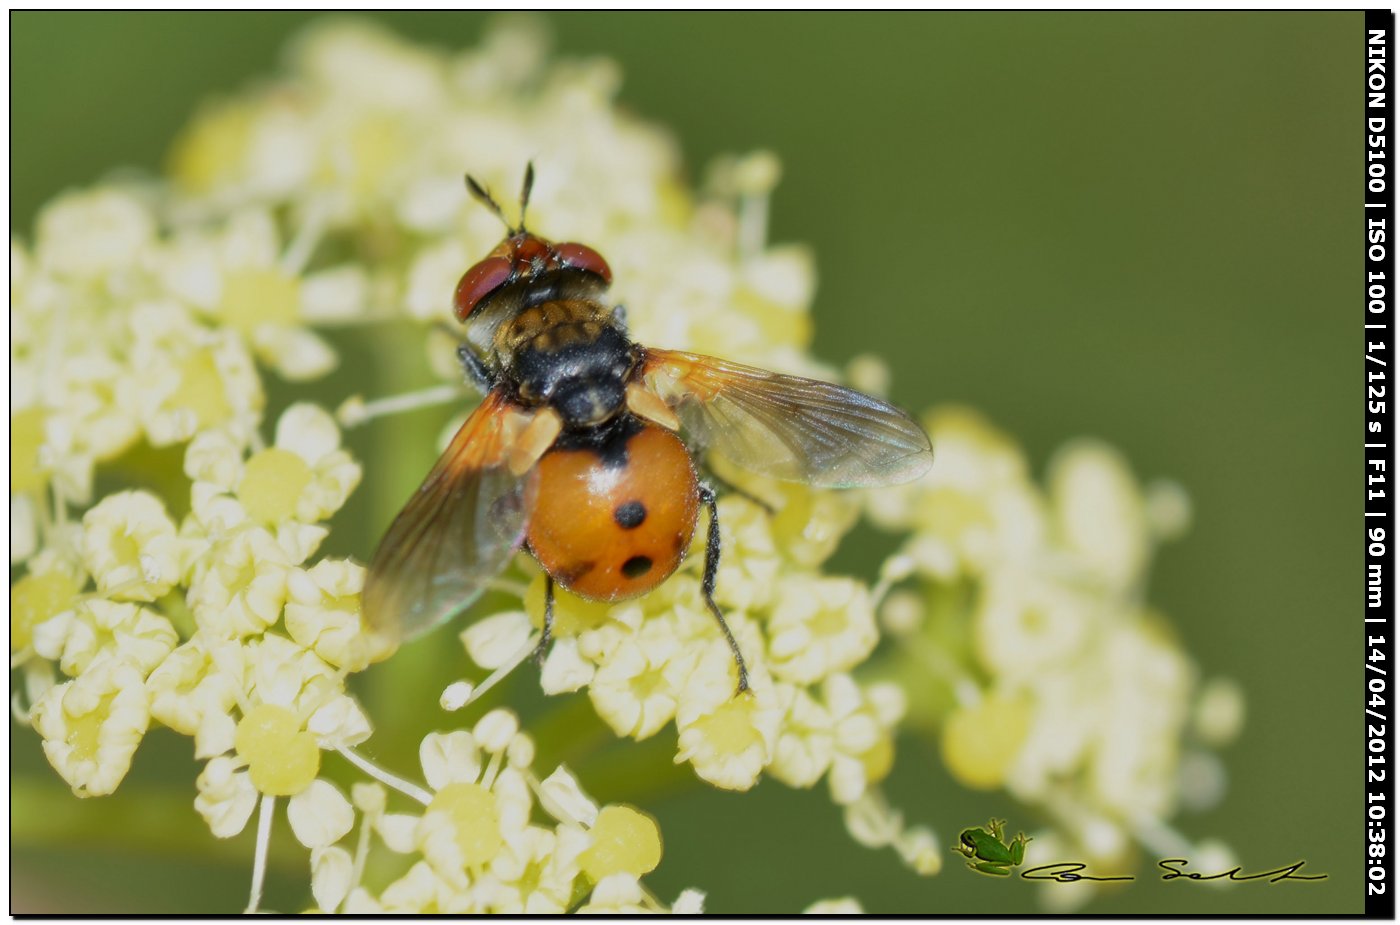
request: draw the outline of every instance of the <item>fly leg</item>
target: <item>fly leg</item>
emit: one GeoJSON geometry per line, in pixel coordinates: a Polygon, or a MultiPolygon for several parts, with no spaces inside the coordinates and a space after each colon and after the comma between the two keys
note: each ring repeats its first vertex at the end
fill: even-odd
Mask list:
{"type": "Polygon", "coordinates": [[[546,572],[545,579],[545,592],[543,622],[540,640],[533,653],[533,657],[537,664],[542,665],[547,654],[552,638],[554,615],[554,579],[546,572]]]}
{"type": "Polygon", "coordinates": [[[480,394],[485,395],[494,386],[494,380],[484,364],[475,354],[468,345],[463,344],[458,347],[458,356],[468,380],[480,394]]]}
{"type": "MultiPolygon", "coordinates": [[[[482,361],[468,345],[459,342],[457,353],[459,361],[463,368],[468,383],[483,396],[491,390],[495,383],[495,378],[482,361]]],[[[445,322],[437,322],[435,327],[444,334],[454,340],[459,340],[460,336],[459,332],[445,322]]]]}
{"type": "Polygon", "coordinates": [[[708,608],[718,623],[732,651],[737,670],[738,680],[736,694],[742,694],[749,689],[747,668],[741,650],[713,596],[720,559],[721,545],[715,490],[703,483],[699,488],[699,499],[707,506],[710,516],[707,539],[706,555],[702,583],[702,594],[708,608]]]}

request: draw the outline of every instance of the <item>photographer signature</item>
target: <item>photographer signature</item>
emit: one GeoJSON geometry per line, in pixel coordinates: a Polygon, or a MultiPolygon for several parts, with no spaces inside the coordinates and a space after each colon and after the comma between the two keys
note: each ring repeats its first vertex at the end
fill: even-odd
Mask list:
{"type": "MultiPolygon", "coordinates": [[[[1005,834],[1005,821],[993,818],[987,826],[963,829],[953,850],[964,856],[970,869],[987,876],[1008,877],[1023,863],[1026,846],[1031,839],[1021,832],[1008,841],[1005,834]]],[[[1286,880],[1313,881],[1328,879],[1328,874],[1299,874],[1307,861],[1302,860],[1266,871],[1245,874],[1241,865],[1218,873],[1204,873],[1189,869],[1190,861],[1184,858],[1165,858],[1157,862],[1159,868],[1166,872],[1160,878],[1164,881],[1180,879],[1195,881],[1227,880],[1237,882],[1264,880],[1272,884],[1286,880]]],[[[1086,873],[1087,865],[1079,862],[1061,862],[1036,866],[1020,872],[1021,879],[1069,883],[1079,881],[1134,881],[1134,876],[1102,876],[1086,873]]]]}
{"type": "MultiPolygon", "coordinates": [[[[1303,860],[1271,870],[1245,874],[1241,865],[1222,872],[1208,874],[1186,869],[1190,863],[1188,859],[1180,858],[1159,859],[1157,866],[1166,872],[1160,878],[1164,881],[1184,878],[1188,880],[1199,881],[1227,880],[1237,882],[1260,880],[1275,883],[1286,880],[1305,881],[1327,880],[1328,874],[1299,874],[1307,861],[1303,860]]],[[[1020,877],[1027,880],[1043,880],[1065,883],[1080,881],[1131,881],[1137,879],[1132,876],[1099,876],[1083,873],[1088,866],[1074,861],[1041,865],[1021,872],[1020,877]]]]}

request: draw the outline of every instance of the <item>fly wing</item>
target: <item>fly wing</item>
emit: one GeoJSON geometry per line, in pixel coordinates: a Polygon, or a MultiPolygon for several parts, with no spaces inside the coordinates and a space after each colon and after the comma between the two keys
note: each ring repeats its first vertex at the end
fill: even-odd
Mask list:
{"type": "Polygon", "coordinates": [[[909,482],[926,472],[932,462],[932,448],[923,428],[903,411],[880,399],[831,383],[772,372],[719,359],[675,351],[648,349],[641,370],[642,381],[675,411],[692,442],[720,454],[742,468],[773,477],[825,487],[873,487],[909,482]]]}
{"type": "Polygon", "coordinates": [[[480,595],[487,583],[505,568],[522,542],[533,497],[533,469],[517,475],[510,465],[511,450],[532,419],[497,392],[492,392],[463,424],[431,472],[389,528],[369,565],[362,598],[363,614],[371,632],[390,652],[397,643],[433,628],[466,608],[480,595]]]}

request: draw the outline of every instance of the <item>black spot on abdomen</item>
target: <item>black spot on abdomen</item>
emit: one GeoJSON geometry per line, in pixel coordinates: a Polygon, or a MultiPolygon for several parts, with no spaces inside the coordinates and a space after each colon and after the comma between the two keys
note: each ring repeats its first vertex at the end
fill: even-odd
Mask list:
{"type": "Polygon", "coordinates": [[[645,505],[639,500],[631,500],[620,505],[613,511],[615,522],[624,529],[633,529],[641,525],[647,517],[647,511],[645,505]]]}
{"type": "Polygon", "coordinates": [[[598,564],[592,560],[572,565],[553,577],[566,587],[570,587],[596,568],[598,564]]]}
{"type": "Polygon", "coordinates": [[[624,562],[621,568],[622,574],[629,579],[637,579],[647,574],[653,568],[653,560],[646,556],[633,556],[624,562]]]}

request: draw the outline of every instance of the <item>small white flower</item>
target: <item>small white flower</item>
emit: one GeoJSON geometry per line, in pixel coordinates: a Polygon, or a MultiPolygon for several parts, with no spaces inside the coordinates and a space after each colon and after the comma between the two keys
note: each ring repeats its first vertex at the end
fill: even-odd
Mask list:
{"type": "Polygon", "coordinates": [[[42,210],[37,221],[36,260],[47,269],[69,276],[95,276],[112,271],[128,269],[136,263],[138,256],[153,240],[155,233],[155,219],[138,198],[116,189],[100,188],[94,191],[63,194],[42,210]]]}
{"type": "Polygon", "coordinates": [[[829,779],[833,800],[840,805],[850,804],[863,796],[871,785],[888,773],[893,759],[892,727],[902,713],[902,702],[896,693],[889,690],[877,699],[861,689],[848,674],[836,674],[827,678],[822,687],[824,704],[831,718],[833,750],[829,779]]]}
{"type": "Polygon", "coordinates": [[[684,889],[671,906],[671,914],[678,915],[697,916],[704,913],[704,902],[706,895],[703,891],[691,888],[684,889]]]}
{"type": "Polygon", "coordinates": [[[328,913],[336,911],[351,889],[355,863],[350,853],[341,847],[313,848],[311,859],[312,874],[311,879],[312,892],[319,910],[328,913]]]}
{"type": "MultiPolygon", "coordinates": [[[[241,464],[236,484],[214,483],[224,491],[232,491],[246,517],[256,523],[278,524],[290,521],[311,524],[328,518],[341,507],[360,479],[361,468],[340,446],[339,429],[330,414],[314,405],[303,403],[289,407],[279,420],[274,445],[254,454],[241,464]]],[[[226,480],[231,462],[223,461],[219,473],[226,480]]],[[[211,495],[205,502],[212,505],[218,495],[211,495]]]]}
{"type": "Polygon", "coordinates": [[[820,900],[810,905],[803,910],[803,914],[827,916],[834,915],[863,915],[864,911],[858,900],[853,897],[842,897],[839,898],[820,900]]]}
{"type": "Polygon", "coordinates": [[[505,850],[494,858],[490,867],[491,876],[495,878],[497,887],[491,902],[493,912],[508,914],[561,914],[567,910],[572,900],[573,886],[579,872],[577,856],[561,850],[554,832],[537,826],[527,826],[523,831],[506,839],[505,850]]]}
{"type": "Polygon", "coordinates": [[[689,761],[702,779],[724,789],[747,790],[756,783],[762,771],[771,762],[782,716],[782,710],[772,684],[761,672],[750,671],[750,692],[735,696],[733,657],[725,643],[716,642],[700,659],[677,713],[676,724],[679,731],[677,762],[689,761]]]}
{"type": "Polygon", "coordinates": [[[471,701],[474,688],[470,682],[463,680],[449,684],[443,691],[438,702],[444,711],[454,712],[463,708],[471,701]]]}
{"type": "Polygon", "coordinates": [[[243,831],[258,801],[258,794],[248,775],[232,757],[220,756],[209,761],[197,779],[198,794],[195,800],[195,807],[217,838],[229,838],[243,831]]]}
{"type": "Polygon", "coordinates": [[[1062,540],[1093,572],[1114,587],[1127,588],[1142,571],[1148,552],[1148,524],[1142,492],[1122,454],[1099,441],[1081,440],[1067,444],[1057,451],[1049,466],[1047,485],[1054,507],[1055,523],[1062,540]]]}
{"type": "MultiPolygon", "coordinates": [[[[377,904],[369,907],[373,912],[394,913],[419,913],[427,911],[468,911],[456,908],[460,903],[456,887],[440,877],[428,861],[418,861],[403,876],[386,887],[381,894],[377,904]]],[[[347,901],[346,912],[355,911],[347,901]]]]}
{"type": "Polygon", "coordinates": [[[541,690],[550,695],[574,692],[591,683],[596,675],[596,668],[594,663],[583,658],[579,650],[579,641],[577,637],[566,637],[555,640],[541,672],[541,690]]]}
{"type": "Polygon", "coordinates": [[[533,631],[529,618],[523,610],[499,613],[474,621],[460,633],[460,637],[470,658],[480,667],[493,671],[508,663],[525,645],[533,631]]]}
{"type": "Polygon", "coordinates": [[[642,631],[625,638],[600,665],[590,682],[589,695],[600,717],[618,733],[640,740],[653,735],[675,716],[677,705],[696,663],[694,652],[677,637],[675,621],[658,618],[648,622],[642,631]]]}
{"type": "Polygon", "coordinates": [[[166,618],[143,606],[97,599],[84,602],[37,627],[34,636],[35,651],[44,657],[57,660],[65,673],[75,677],[88,670],[97,660],[112,658],[125,661],[146,674],[159,665],[176,646],[178,638],[174,628],[166,618]]]}
{"type": "Polygon", "coordinates": [[[1074,659],[1089,643],[1091,634],[1100,629],[1107,618],[1102,598],[1052,579],[1010,567],[987,576],[974,617],[974,632],[982,664],[1000,676],[1019,678],[1031,676],[1074,659]]]}
{"type": "Polygon", "coordinates": [[[307,730],[315,735],[324,749],[358,744],[368,739],[372,732],[368,718],[356,700],[348,696],[334,697],[310,715],[306,723],[307,730]]]}
{"type": "Polygon", "coordinates": [[[623,873],[618,873],[604,878],[596,884],[587,903],[577,910],[578,914],[589,915],[644,914],[654,911],[644,904],[642,889],[636,877],[623,873]]]}
{"type": "Polygon", "coordinates": [[[915,527],[918,531],[909,548],[925,575],[938,580],[951,580],[965,569],[979,575],[1009,561],[1027,562],[1043,550],[1047,531],[1045,503],[1029,480],[1026,461],[1012,441],[972,410],[948,406],[926,417],[923,423],[937,449],[937,463],[918,482],[869,493],[868,510],[876,521],[895,528],[915,527]]]}
{"type": "Polygon", "coordinates": [[[845,806],[843,816],[847,830],[856,842],[870,848],[882,848],[893,844],[903,832],[903,815],[892,809],[878,791],[868,791],[858,799],[845,806]]]}
{"type": "Polygon", "coordinates": [[[787,685],[777,685],[778,695],[786,710],[781,726],[770,771],[773,776],[792,787],[804,788],[814,785],[829,768],[834,754],[833,725],[830,714],[803,688],[787,685]]]}
{"type": "Polygon", "coordinates": [[[565,766],[561,765],[542,781],[539,789],[541,802],[545,809],[562,822],[569,822],[590,828],[596,821],[599,809],[596,803],[584,794],[577,780],[565,766]]]}
{"type": "Polygon", "coordinates": [[[937,874],[942,868],[945,849],[937,840],[932,830],[925,827],[915,827],[904,830],[894,841],[893,846],[903,861],[916,873],[922,876],[931,876],[937,874]]]}
{"type": "Polygon", "coordinates": [[[1203,684],[1199,690],[1192,719],[1196,734],[1209,745],[1222,746],[1235,740],[1243,726],[1246,707],[1243,690],[1236,680],[1225,678],[1213,678],[1203,684]]]}
{"type": "Polygon", "coordinates": [[[472,732],[475,741],[486,751],[492,753],[504,752],[519,731],[519,722],[514,713],[504,709],[495,709],[484,715],[477,723],[472,732]]]}
{"type": "Polygon", "coordinates": [[[351,830],[354,820],[354,811],[352,805],[335,785],[317,778],[304,790],[289,799],[287,813],[291,827],[299,842],[310,848],[324,848],[340,840],[351,830]]]}
{"type": "Polygon", "coordinates": [[[1034,683],[1034,696],[1030,726],[1018,755],[1005,776],[1006,786],[1018,797],[1031,801],[1048,796],[1055,781],[1073,773],[1092,744],[1101,723],[1103,688],[1100,680],[1091,673],[1073,670],[1074,666],[1066,666],[1037,676],[1034,683]]]}
{"type": "MultiPolygon", "coordinates": [[[[327,288],[320,279],[325,273],[297,276],[280,256],[281,245],[275,219],[266,209],[252,208],[234,213],[223,226],[210,233],[182,228],[150,262],[168,290],[178,295],[215,323],[240,333],[262,360],[285,378],[295,381],[317,378],[335,366],[336,355],[322,339],[301,325],[304,320],[325,309],[326,292],[316,292],[314,303],[308,290],[327,288]]],[[[364,287],[333,287],[343,300],[336,310],[340,316],[357,314],[363,303],[364,287]]]]}
{"type": "Polygon", "coordinates": [[[176,584],[182,573],[182,548],[175,526],[159,499],[144,491],[127,491],[111,495],[87,512],[83,519],[83,553],[85,566],[95,579],[99,591],[116,599],[151,601],[165,594],[176,584]]]}
{"type": "Polygon", "coordinates": [[[292,570],[289,556],[273,535],[263,528],[246,526],[213,543],[198,557],[188,597],[188,602],[201,629],[222,637],[238,638],[261,633],[279,620],[288,592],[288,581],[292,570]]]}
{"type": "Polygon", "coordinates": [[[464,782],[475,782],[481,771],[480,751],[475,740],[465,729],[450,733],[444,734],[433,733],[425,736],[420,745],[419,755],[426,782],[434,791],[439,790],[451,783],[464,782]]]}
{"type": "Polygon", "coordinates": [[[151,444],[161,447],[187,440],[200,430],[222,426],[244,436],[255,430],[265,399],[252,357],[234,332],[202,328],[180,307],[172,303],[145,303],[132,310],[130,318],[130,372],[116,383],[117,403],[139,419],[151,444]]]}
{"type": "Polygon", "coordinates": [[[94,665],[77,679],[52,687],[33,707],[29,716],[36,731],[42,736],[45,756],[78,796],[94,796],[112,793],[126,774],[135,751],[145,733],[149,722],[148,697],[140,669],[124,661],[108,659],[94,665]]]}
{"type": "Polygon", "coordinates": [[[360,593],[364,580],[365,568],[346,560],[323,559],[310,569],[295,569],[288,578],[289,599],[285,609],[285,620],[288,632],[298,643],[314,651],[331,665],[351,670],[360,670],[384,654],[364,628],[360,610],[360,593]]]}
{"type": "Polygon", "coordinates": [[[772,534],[770,517],[766,512],[744,499],[732,496],[721,498],[718,505],[723,554],[716,589],[716,598],[724,608],[747,609],[761,607],[772,599],[782,566],[772,534]]]}
{"type": "Polygon", "coordinates": [[[147,680],[147,688],[151,695],[151,716],[178,732],[195,738],[195,757],[208,758],[233,749],[234,722],[230,712],[237,702],[241,676],[236,678],[217,670],[200,636],[179,646],[156,667],[147,680]]]}
{"type": "Polygon", "coordinates": [[[389,849],[397,853],[408,854],[415,850],[419,816],[404,813],[384,813],[375,823],[375,829],[389,849]]]}
{"type": "Polygon", "coordinates": [[[832,672],[845,671],[864,661],[874,649],[879,637],[871,601],[863,585],[850,579],[813,577],[809,575],[790,575],[779,580],[774,609],[768,621],[770,669],[777,678],[801,684],[814,683],[832,672]]]}

